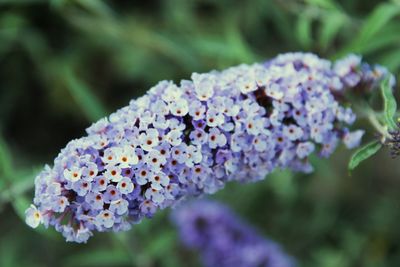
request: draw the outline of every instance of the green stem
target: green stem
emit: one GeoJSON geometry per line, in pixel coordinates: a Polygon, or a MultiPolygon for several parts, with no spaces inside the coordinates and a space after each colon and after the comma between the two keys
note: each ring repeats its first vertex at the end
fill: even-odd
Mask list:
{"type": "Polygon", "coordinates": [[[390,139],[391,137],[388,132],[387,129],[387,127],[383,126],[379,121],[374,111],[369,111],[367,116],[368,120],[375,129],[380,133],[382,137],[381,142],[384,143],[386,139],[390,139]]]}
{"type": "Polygon", "coordinates": [[[390,139],[391,137],[388,131],[387,127],[380,122],[379,117],[383,117],[379,114],[381,114],[381,112],[376,112],[365,102],[357,102],[359,103],[355,105],[355,108],[359,114],[367,119],[371,125],[381,136],[381,143],[385,143],[386,139],[390,139]]]}

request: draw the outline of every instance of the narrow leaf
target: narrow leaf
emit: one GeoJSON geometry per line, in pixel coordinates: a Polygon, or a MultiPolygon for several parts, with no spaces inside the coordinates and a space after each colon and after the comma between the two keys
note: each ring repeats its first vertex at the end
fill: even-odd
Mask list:
{"type": "Polygon", "coordinates": [[[355,169],[361,162],[367,159],[379,151],[382,146],[382,145],[378,140],[371,142],[356,151],[351,158],[348,167],[350,171],[355,169]]]}
{"type": "Polygon", "coordinates": [[[300,15],[296,24],[296,29],[297,39],[300,44],[303,48],[308,49],[311,47],[312,41],[312,33],[311,35],[312,30],[311,29],[312,25],[312,21],[311,17],[310,17],[305,14],[305,15],[300,15]]]}
{"type": "Polygon", "coordinates": [[[338,12],[333,12],[328,15],[322,20],[322,24],[320,30],[319,41],[320,45],[323,49],[327,49],[328,45],[331,44],[340,31],[341,28],[348,22],[347,19],[342,13],[338,12]]]}
{"type": "Polygon", "coordinates": [[[5,141],[1,135],[0,136],[0,174],[6,176],[10,175],[12,172],[12,164],[11,153],[5,141]]]}
{"type": "Polygon", "coordinates": [[[400,23],[394,20],[390,22],[382,29],[371,39],[367,42],[363,44],[363,45],[358,52],[364,55],[372,53],[376,51],[383,51],[387,52],[388,48],[394,47],[397,51],[396,47],[400,42],[400,37],[398,34],[394,34],[400,29],[400,23]]]}
{"type": "Polygon", "coordinates": [[[63,75],[68,89],[85,114],[89,120],[94,121],[98,120],[99,118],[104,117],[107,113],[100,101],[86,84],[75,75],[70,66],[66,65],[65,66],[63,75]]]}
{"type": "Polygon", "coordinates": [[[383,3],[378,5],[365,21],[358,35],[354,38],[352,42],[337,54],[336,57],[341,56],[350,52],[357,52],[359,53],[364,50],[364,46],[368,45],[371,40],[376,37],[376,34],[383,30],[389,22],[396,16],[400,14],[400,6],[395,4],[387,3],[383,3]]]}
{"type": "Polygon", "coordinates": [[[384,102],[384,113],[385,121],[391,131],[397,128],[397,125],[394,117],[396,113],[397,108],[397,104],[395,99],[393,95],[392,89],[389,83],[390,79],[390,76],[387,76],[383,81],[381,85],[381,91],[384,102]]]}
{"type": "Polygon", "coordinates": [[[316,6],[328,9],[338,10],[338,6],[334,1],[330,0],[306,0],[306,2],[310,5],[316,6]]]}
{"type": "Polygon", "coordinates": [[[400,13],[400,6],[394,4],[384,3],[375,8],[375,9],[368,18],[364,24],[362,29],[358,37],[357,42],[361,43],[369,40],[378,32],[394,17],[400,13]]]}
{"type": "Polygon", "coordinates": [[[380,63],[389,69],[390,71],[395,72],[400,68],[400,52],[398,49],[394,49],[390,51],[381,56],[380,63]]]}

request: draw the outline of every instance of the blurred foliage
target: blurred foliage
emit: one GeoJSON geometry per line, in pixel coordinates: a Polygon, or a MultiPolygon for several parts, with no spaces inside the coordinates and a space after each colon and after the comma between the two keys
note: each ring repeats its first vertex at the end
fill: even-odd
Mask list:
{"type": "MultiPolygon", "coordinates": [[[[168,222],[168,210],[136,226],[130,232],[118,234],[99,234],[86,245],[68,244],[51,230],[32,231],[23,223],[23,212],[32,197],[34,176],[45,162],[50,163],[58,152],[69,140],[83,135],[86,127],[93,121],[127,104],[129,100],[141,95],[159,80],[166,79],[178,80],[188,78],[191,73],[224,68],[235,64],[259,61],[287,51],[311,51],[333,60],[350,52],[361,53],[367,61],[385,65],[396,74],[400,69],[400,1],[348,0],[253,0],[249,1],[173,0],[168,1],[26,0],[0,0],[0,266],[199,266],[196,255],[180,245],[175,231],[168,222]]],[[[379,267],[400,265],[400,221],[399,166],[382,151],[349,176],[346,168],[350,153],[342,150],[329,160],[314,159],[316,170],[312,175],[300,175],[287,172],[275,172],[265,181],[255,184],[230,184],[215,197],[227,203],[266,235],[282,243],[289,252],[299,259],[301,266],[313,267],[356,266],[379,267]]]]}

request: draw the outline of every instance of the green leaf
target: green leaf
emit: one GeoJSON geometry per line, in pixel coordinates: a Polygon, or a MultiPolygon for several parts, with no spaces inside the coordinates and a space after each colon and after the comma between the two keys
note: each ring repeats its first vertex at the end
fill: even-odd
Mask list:
{"type": "MultiPolygon", "coordinates": [[[[111,16],[113,15],[113,11],[104,1],[100,1],[82,0],[77,0],[79,1],[75,1],[78,3],[89,11],[99,16],[103,16],[106,17],[111,16]]],[[[67,3],[69,2],[67,1],[66,1],[67,3]]]]}
{"type": "Polygon", "coordinates": [[[16,213],[20,218],[23,221],[25,221],[25,210],[30,207],[31,202],[24,196],[21,196],[14,198],[12,202],[12,205],[16,213]]]}
{"type": "Polygon", "coordinates": [[[103,106],[98,98],[92,92],[88,85],[86,84],[76,76],[72,69],[69,65],[65,65],[63,71],[63,77],[65,80],[67,87],[71,94],[84,112],[89,120],[95,121],[103,117],[107,114],[106,110],[103,106]]]}
{"type": "Polygon", "coordinates": [[[312,43],[312,18],[310,16],[304,15],[300,15],[296,24],[296,31],[297,39],[301,46],[306,49],[309,49],[312,43]]]}
{"type": "Polygon", "coordinates": [[[400,35],[396,34],[400,28],[400,24],[397,20],[393,20],[386,24],[385,27],[375,34],[374,38],[371,39],[367,42],[362,45],[358,51],[360,53],[364,55],[371,54],[375,52],[380,51],[385,52],[392,48],[395,50],[400,42],[400,35]]]}
{"type": "Polygon", "coordinates": [[[357,39],[357,41],[361,43],[369,40],[385,26],[392,18],[400,13],[400,6],[393,4],[384,3],[378,6],[372,13],[368,18],[363,27],[357,39]]]}
{"type": "Polygon", "coordinates": [[[400,52],[398,49],[394,49],[390,51],[389,51],[382,56],[381,57],[379,61],[379,62],[393,72],[397,72],[397,71],[400,67],[400,52]]]}
{"type": "Polygon", "coordinates": [[[388,75],[382,82],[381,87],[381,91],[384,102],[384,113],[385,121],[390,130],[393,130],[397,128],[397,125],[394,117],[395,117],[396,112],[397,108],[397,104],[395,99],[393,95],[392,89],[389,83],[390,81],[390,76],[388,75]]]}
{"type": "Polygon", "coordinates": [[[344,13],[336,12],[331,12],[333,13],[328,13],[328,14],[322,21],[320,30],[319,41],[320,45],[323,49],[327,49],[341,29],[348,21],[346,17],[342,14],[344,13]]]}
{"type": "Polygon", "coordinates": [[[356,151],[351,158],[348,167],[350,171],[355,169],[361,162],[367,159],[379,151],[382,146],[382,144],[377,140],[372,142],[371,142],[356,151]]]}
{"type": "Polygon", "coordinates": [[[339,52],[337,56],[342,56],[350,52],[359,52],[363,51],[365,46],[368,46],[369,42],[374,38],[376,38],[376,35],[383,30],[386,26],[395,16],[400,14],[400,5],[393,4],[387,3],[383,3],[378,6],[374,10],[368,17],[364,23],[358,35],[354,38],[352,42],[341,51],[339,52]]]}
{"type": "MultiPolygon", "coordinates": [[[[11,172],[12,174],[12,161],[10,152],[8,147],[5,141],[1,135],[0,136],[0,174],[6,176],[10,175],[11,172]]],[[[2,178],[3,182],[5,181],[2,178]]]]}
{"type": "Polygon", "coordinates": [[[0,208],[5,204],[12,201],[16,197],[23,195],[34,187],[34,178],[39,172],[42,168],[36,167],[31,170],[27,170],[23,169],[22,170],[14,171],[14,174],[12,176],[12,182],[6,183],[10,178],[8,177],[11,175],[5,176],[4,174],[0,176],[0,208]]]}
{"type": "Polygon", "coordinates": [[[330,0],[306,0],[305,3],[306,1],[309,5],[318,6],[324,8],[333,10],[337,10],[338,8],[337,4],[334,1],[330,0]]]}

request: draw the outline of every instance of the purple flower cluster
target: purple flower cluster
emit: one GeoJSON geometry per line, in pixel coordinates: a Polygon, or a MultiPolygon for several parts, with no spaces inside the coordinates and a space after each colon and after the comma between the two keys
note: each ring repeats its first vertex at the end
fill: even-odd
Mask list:
{"type": "Polygon", "coordinates": [[[242,267],[292,267],[296,265],[291,257],[285,254],[280,246],[273,241],[264,239],[253,229],[234,215],[226,206],[216,202],[200,200],[175,209],[172,218],[179,231],[182,242],[189,248],[199,251],[202,260],[205,266],[212,267],[229,267],[233,266],[242,267]]]}
{"type": "Polygon", "coordinates": [[[116,231],[127,230],[130,226],[145,217],[151,217],[157,210],[167,207],[188,196],[213,193],[222,188],[227,181],[233,180],[246,182],[259,180],[278,167],[308,172],[313,170],[306,158],[315,151],[322,156],[329,156],[341,140],[349,149],[359,144],[363,131],[350,132],[346,127],[354,122],[355,116],[350,108],[341,106],[337,100],[350,88],[372,88],[385,73],[383,68],[372,68],[361,63],[358,57],[352,56],[333,64],[312,54],[290,53],[281,55],[263,64],[242,65],[219,72],[215,71],[204,74],[193,73],[192,80],[182,80],[179,86],[170,81],[162,81],[152,88],[143,96],[106,118],[100,120],[87,129],[87,136],[69,142],[55,160],[53,168],[48,166],[36,177],[34,204],[26,212],[28,225],[35,227],[41,224],[54,226],[69,241],[86,242],[94,231],[116,231]]]}

